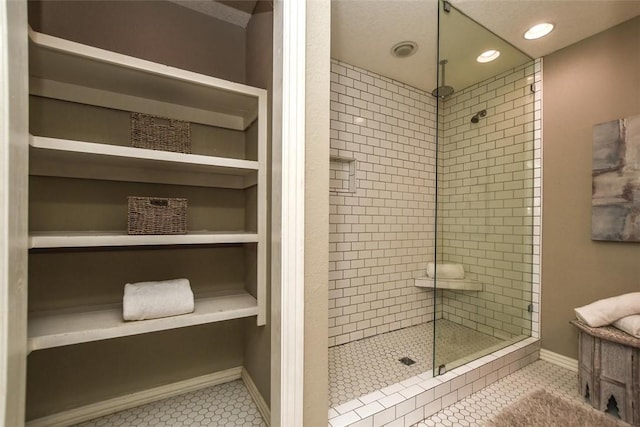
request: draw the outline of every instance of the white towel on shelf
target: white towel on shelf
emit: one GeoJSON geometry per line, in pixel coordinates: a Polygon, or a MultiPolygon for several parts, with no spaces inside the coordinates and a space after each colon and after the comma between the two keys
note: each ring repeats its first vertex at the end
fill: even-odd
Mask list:
{"type": "Polygon", "coordinates": [[[640,338],[640,315],[636,314],[636,315],[627,316],[620,319],[614,322],[613,326],[637,338],[640,338]]]}
{"type": "Polygon", "coordinates": [[[124,288],[123,307],[123,316],[124,320],[141,320],[158,318],[179,315],[194,312],[194,297],[188,279],[176,279],[174,280],[131,283],[127,283],[124,288]]]}
{"type": "Polygon", "coordinates": [[[432,278],[436,277],[436,268],[437,270],[437,279],[464,279],[465,274],[463,266],[460,264],[448,263],[436,264],[430,261],[427,265],[427,276],[432,278]]]}
{"type": "Polygon", "coordinates": [[[581,321],[592,327],[599,327],[609,325],[621,318],[636,314],[640,314],[640,292],[634,292],[618,296],[604,299],[603,299],[587,305],[574,309],[577,318],[581,321]]]}

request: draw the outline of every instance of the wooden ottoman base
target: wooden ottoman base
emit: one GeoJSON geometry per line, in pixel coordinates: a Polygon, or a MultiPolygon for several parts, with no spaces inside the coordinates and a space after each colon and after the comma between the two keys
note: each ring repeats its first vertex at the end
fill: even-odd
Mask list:
{"type": "Polygon", "coordinates": [[[613,327],[592,328],[578,321],[571,321],[579,330],[579,370],[578,375],[579,393],[590,402],[594,408],[617,415],[626,422],[635,426],[640,426],[640,340],[613,327]]]}

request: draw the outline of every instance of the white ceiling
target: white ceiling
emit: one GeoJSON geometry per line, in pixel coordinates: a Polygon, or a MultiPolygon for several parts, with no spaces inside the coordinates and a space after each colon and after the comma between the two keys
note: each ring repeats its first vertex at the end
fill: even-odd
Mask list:
{"type": "MultiPolygon", "coordinates": [[[[455,7],[491,31],[482,31],[480,26],[457,16],[445,16],[447,32],[442,37],[441,58],[450,59],[446,73],[446,84],[459,90],[494,74],[489,68],[505,70],[521,61],[517,49],[510,50],[493,32],[533,58],[544,56],[634,17],[640,14],[640,0],[594,0],[450,0],[455,7]],[[522,37],[525,30],[532,25],[543,21],[555,23],[556,28],[548,37],[528,42],[522,37]],[[489,47],[503,43],[499,48],[503,53],[499,59],[479,69],[474,57],[489,47]]],[[[436,87],[437,35],[437,0],[332,0],[332,57],[429,91],[436,87]],[[391,46],[406,40],[416,41],[420,47],[412,57],[399,59],[390,55],[391,46]]]]}
{"type": "Polygon", "coordinates": [[[451,0],[452,4],[472,18],[534,58],[542,57],[630,19],[640,14],[640,1],[636,0],[569,0],[559,1],[537,0],[451,0]],[[556,29],[548,36],[535,41],[528,41],[523,38],[524,31],[529,27],[540,22],[550,22],[556,24],[556,29]]]}

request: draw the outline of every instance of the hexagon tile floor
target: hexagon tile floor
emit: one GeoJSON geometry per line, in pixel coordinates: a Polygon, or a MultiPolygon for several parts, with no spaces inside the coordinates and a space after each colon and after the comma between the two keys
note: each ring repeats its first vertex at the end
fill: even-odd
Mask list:
{"type": "MultiPolygon", "coordinates": [[[[433,322],[423,324],[369,337],[364,339],[329,348],[329,406],[334,407],[432,369],[433,326],[433,322]],[[398,359],[406,356],[417,362],[410,366],[403,365],[398,359]]],[[[436,360],[448,363],[485,350],[495,351],[497,346],[509,344],[499,339],[479,332],[447,320],[441,319],[436,321],[436,360]]]]}
{"type": "Polygon", "coordinates": [[[267,427],[241,379],[230,382],[198,390],[171,398],[151,403],[96,419],[77,425],[84,427],[173,427],[192,426],[222,427],[237,426],[252,427],[256,426],[267,427]]]}
{"type": "MultiPolygon", "coordinates": [[[[436,427],[469,426],[478,427],[484,425],[490,418],[498,413],[503,409],[523,397],[537,390],[542,389],[559,396],[590,408],[592,407],[577,393],[577,373],[545,361],[539,360],[503,378],[474,394],[446,408],[417,424],[413,427],[436,427]]],[[[620,426],[629,426],[625,422],[619,421],[620,426]]],[[[558,420],[558,426],[563,425],[562,420],[558,420]]]]}

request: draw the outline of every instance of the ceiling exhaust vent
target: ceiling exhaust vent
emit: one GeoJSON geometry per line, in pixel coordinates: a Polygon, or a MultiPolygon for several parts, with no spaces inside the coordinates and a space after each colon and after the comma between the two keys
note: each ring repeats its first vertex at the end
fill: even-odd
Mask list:
{"type": "Polygon", "coordinates": [[[408,57],[412,55],[416,52],[418,47],[416,43],[411,41],[403,41],[393,46],[391,50],[392,55],[400,58],[404,58],[408,57]]]}

